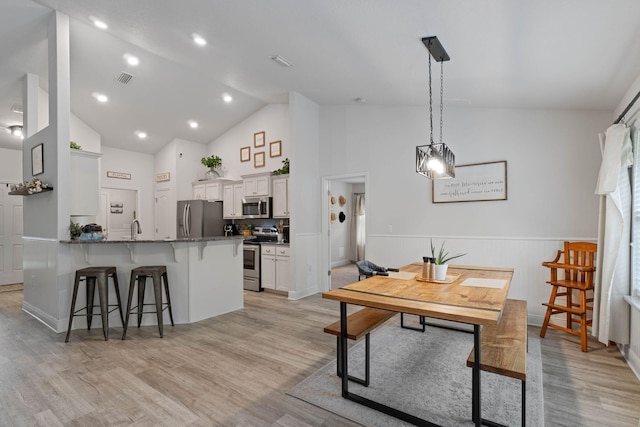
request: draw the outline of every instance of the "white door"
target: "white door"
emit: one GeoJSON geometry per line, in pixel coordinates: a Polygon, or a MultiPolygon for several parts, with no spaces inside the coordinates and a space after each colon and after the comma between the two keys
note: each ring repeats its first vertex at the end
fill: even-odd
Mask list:
{"type": "Polygon", "coordinates": [[[12,196],[8,195],[9,187],[3,184],[0,190],[0,285],[19,283],[23,283],[23,197],[19,196],[12,196]]]}
{"type": "Polygon", "coordinates": [[[156,191],[155,199],[156,201],[156,239],[170,239],[172,236],[175,229],[173,222],[172,223],[170,213],[172,212],[170,195],[172,191],[169,189],[160,189],[156,191]]]}

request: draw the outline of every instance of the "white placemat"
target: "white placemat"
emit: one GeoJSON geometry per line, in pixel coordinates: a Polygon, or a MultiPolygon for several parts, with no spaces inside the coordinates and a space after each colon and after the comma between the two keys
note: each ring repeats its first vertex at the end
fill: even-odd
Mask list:
{"type": "Polygon", "coordinates": [[[398,272],[394,272],[388,271],[389,277],[391,278],[404,280],[408,280],[413,279],[416,275],[416,273],[403,271],[398,272]]]}
{"type": "Polygon", "coordinates": [[[506,285],[507,281],[503,279],[497,279],[475,278],[467,278],[460,284],[463,286],[481,287],[490,288],[502,289],[506,285]]]}

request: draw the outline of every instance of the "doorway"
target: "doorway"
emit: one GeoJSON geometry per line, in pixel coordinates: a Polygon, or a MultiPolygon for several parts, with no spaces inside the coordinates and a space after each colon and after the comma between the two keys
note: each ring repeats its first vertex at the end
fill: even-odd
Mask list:
{"type": "Polygon", "coordinates": [[[139,212],[138,199],[138,190],[111,188],[102,187],[100,197],[100,210],[97,219],[97,223],[103,225],[103,233],[111,240],[126,240],[131,238],[131,224],[134,218],[140,219],[137,213],[139,212]]]}
{"type": "Polygon", "coordinates": [[[326,282],[321,284],[324,290],[337,288],[358,280],[357,269],[354,262],[365,258],[366,248],[366,194],[368,175],[363,173],[327,177],[323,178],[323,191],[327,196],[323,202],[323,234],[323,265],[326,266],[327,276],[326,282]]]}
{"type": "Polygon", "coordinates": [[[0,285],[23,283],[23,196],[12,196],[8,194],[10,189],[9,184],[2,183],[0,191],[0,285]]]}

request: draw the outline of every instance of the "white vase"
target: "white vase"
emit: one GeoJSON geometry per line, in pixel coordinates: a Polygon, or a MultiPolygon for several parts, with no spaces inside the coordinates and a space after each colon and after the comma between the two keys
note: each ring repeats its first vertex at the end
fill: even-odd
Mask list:
{"type": "Polygon", "coordinates": [[[435,280],[442,281],[446,280],[446,276],[448,267],[448,264],[442,264],[440,265],[433,265],[432,267],[436,268],[435,269],[435,280]]]}

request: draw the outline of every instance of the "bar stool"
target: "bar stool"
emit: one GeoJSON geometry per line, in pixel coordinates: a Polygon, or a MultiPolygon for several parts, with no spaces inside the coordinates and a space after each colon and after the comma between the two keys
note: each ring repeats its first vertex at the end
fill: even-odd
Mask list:
{"type": "Polygon", "coordinates": [[[141,326],[142,314],[156,313],[160,337],[163,338],[163,310],[168,309],[172,326],[174,326],[171,305],[167,273],[166,266],[143,266],[132,269],[128,296],[127,311],[122,338],[124,340],[127,332],[129,321],[129,317],[131,313],[136,313],[138,320],[138,328],[141,326]],[[153,283],[155,300],[154,304],[144,304],[144,298],[146,281],[147,277],[151,277],[153,283]],[[131,307],[136,280],[138,284],[138,303],[136,307],[131,307]],[[157,311],[145,312],[143,311],[145,305],[155,305],[157,311]],[[164,281],[164,288],[167,302],[163,304],[162,291],[162,281],[164,281]]]}
{"type": "Polygon", "coordinates": [[[109,309],[109,307],[117,307],[120,313],[121,320],[124,324],[124,320],[120,296],[117,276],[116,267],[108,266],[110,267],[89,267],[82,269],[76,271],[67,332],[65,342],[69,341],[73,318],[77,316],[87,316],[87,329],[90,330],[92,321],[94,304],[93,305],[96,283],[98,288],[99,305],[102,322],[103,334],[106,342],[108,339],[108,315],[117,308],[109,309]],[[78,310],[75,310],[76,303],[79,286],[81,281],[85,281],[87,289],[86,296],[86,306],[78,310]],[[118,303],[109,305],[108,301],[108,280],[110,276],[112,278],[118,303]],[[86,310],[86,314],[76,314],[82,310],[86,310]]]}

